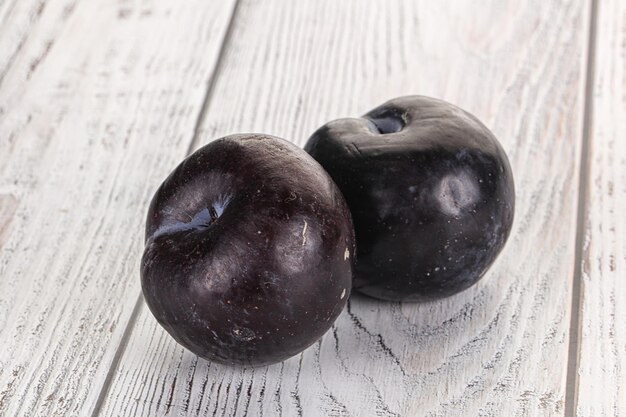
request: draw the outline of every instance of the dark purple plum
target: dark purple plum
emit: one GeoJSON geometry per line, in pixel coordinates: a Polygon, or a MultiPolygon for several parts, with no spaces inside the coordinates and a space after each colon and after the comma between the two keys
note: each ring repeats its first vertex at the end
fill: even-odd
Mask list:
{"type": "Polygon", "coordinates": [[[390,100],[361,117],[335,120],[318,129],[304,147],[327,171],[342,191],[351,210],[356,234],[357,252],[353,289],[379,299],[398,301],[424,301],[452,295],[470,287],[482,277],[502,249],[510,233],[513,221],[515,193],[512,173],[506,154],[492,133],[476,118],[462,109],[441,100],[419,96],[408,96],[390,100]]]}
{"type": "Polygon", "coordinates": [[[266,135],[249,134],[231,136],[213,141],[184,160],[160,186],[150,205],[146,227],[146,245],[141,264],[142,290],[148,306],[158,321],[176,341],[197,355],[212,361],[255,366],[282,361],[302,351],[321,337],[330,327],[345,305],[350,293],[353,269],[354,235],[350,214],[344,199],[336,185],[318,163],[305,152],[287,141],[266,135]]]}

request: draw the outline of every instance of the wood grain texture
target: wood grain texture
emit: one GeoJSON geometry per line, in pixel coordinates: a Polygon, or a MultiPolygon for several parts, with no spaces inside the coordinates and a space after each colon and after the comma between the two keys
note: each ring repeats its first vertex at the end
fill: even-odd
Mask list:
{"type": "MultiPolygon", "coordinates": [[[[19,203],[13,216],[12,229],[0,251],[0,416],[88,416],[92,412],[139,294],[138,263],[141,251],[145,208],[159,180],[188,149],[209,79],[231,14],[233,2],[190,1],[175,5],[167,1],[99,0],[78,3],[73,0],[25,1],[3,2],[0,11],[0,195],[12,194],[19,203]]],[[[7,198],[0,200],[3,212],[7,198]]]]}
{"type": "Polygon", "coordinates": [[[581,296],[581,338],[579,360],[578,415],[587,417],[614,416],[626,415],[626,307],[626,76],[626,3],[618,0],[608,1],[598,1],[597,34],[595,56],[595,72],[591,92],[592,108],[589,138],[589,180],[586,192],[585,233],[583,254],[581,296]]]}
{"type": "Polygon", "coordinates": [[[516,178],[518,205],[513,234],[498,262],[478,285],[455,297],[427,304],[382,303],[356,296],[325,337],[305,352],[281,364],[255,369],[230,368],[202,361],[176,344],[158,325],[143,306],[113,378],[100,416],[138,415],[359,416],[537,416],[563,415],[573,266],[584,82],[584,58],[587,39],[588,2],[575,0],[547,2],[490,1],[484,2],[379,1],[243,1],[235,20],[232,38],[203,123],[200,145],[224,134],[257,131],[283,136],[301,145],[315,128],[333,118],[358,115],[395,96],[418,93],[447,99],[478,115],[495,132],[510,155],[516,178]]]}
{"type": "Polygon", "coordinates": [[[18,205],[18,201],[13,195],[9,194],[0,194],[0,249],[8,237],[14,216],[18,205]]]}
{"type": "MultiPolygon", "coordinates": [[[[23,49],[28,40],[41,25],[40,20],[43,14],[45,7],[45,0],[26,0],[22,1],[14,0],[5,0],[0,3],[0,86],[1,86],[11,66],[16,60],[20,54],[24,53],[23,49]]],[[[0,108],[0,116],[5,109],[0,108]]]]}

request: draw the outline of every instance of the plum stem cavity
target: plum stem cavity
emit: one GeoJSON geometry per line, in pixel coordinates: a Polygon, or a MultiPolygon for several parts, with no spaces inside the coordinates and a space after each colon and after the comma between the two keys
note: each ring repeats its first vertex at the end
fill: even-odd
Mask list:
{"type": "Polygon", "coordinates": [[[370,130],[375,133],[382,134],[388,134],[400,132],[406,125],[406,121],[402,114],[398,113],[389,113],[374,117],[368,117],[367,119],[370,124],[370,130]]]}
{"type": "Polygon", "coordinates": [[[187,222],[181,221],[165,224],[158,228],[151,237],[153,239],[161,235],[184,231],[201,230],[211,227],[219,218],[222,214],[228,202],[224,203],[218,202],[207,207],[191,216],[191,220],[187,222]]]}

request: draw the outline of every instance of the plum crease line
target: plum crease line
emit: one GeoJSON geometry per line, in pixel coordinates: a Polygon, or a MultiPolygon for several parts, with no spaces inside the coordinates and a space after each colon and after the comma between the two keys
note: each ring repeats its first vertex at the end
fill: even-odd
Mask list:
{"type": "Polygon", "coordinates": [[[578,403],[579,385],[578,369],[580,362],[580,343],[582,328],[581,312],[582,304],[582,290],[583,270],[582,265],[584,254],[585,224],[589,209],[588,205],[590,176],[591,154],[590,144],[593,119],[593,93],[595,74],[595,68],[598,4],[598,0],[590,0],[589,34],[588,36],[583,118],[579,181],[578,188],[577,217],[574,265],[574,272],[572,282],[571,312],[569,334],[569,345],[567,363],[565,402],[564,415],[575,417],[578,403]]]}
{"type": "MultiPolygon", "coordinates": [[[[204,96],[202,105],[195,122],[194,127],[193,134],[185,155],[189,155],[193,150],[198,140],[201,127],[215,89],[216,81],[219,77],[222,71],[226,51],[229,47],[234,30],[234,25],[241,1],[242,0],[235,0],[231,12],[228,24],[223,38],[221,44],[217,59],[208,79],[206,92],[204,96]]],[[[135,324],[143,307],[143,296],[140,292],[135,303],[134,307],[112,361],[103,384],[100,391],[92,412],[90,417],[96,417],[100,415],[101,409],[109,393],[114,374],[118,368],[121,358],[125,352],[135,324]]]]}

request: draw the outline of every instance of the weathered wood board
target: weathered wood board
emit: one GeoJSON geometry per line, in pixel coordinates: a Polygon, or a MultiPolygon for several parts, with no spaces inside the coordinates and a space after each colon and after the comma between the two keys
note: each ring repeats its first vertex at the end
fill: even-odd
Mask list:
{"type": "Polygon", "coordinates": [[[144,1],[7,0],[0,5],[0,416],[90,416],[96,405],[140,292],[137,278],[145,210],[156,185],[155,179],[163,177],[188,149],[233,8],[233,1],[209,2],[198,0],[184,2],[144,1]]]}
{"type": "Polygon", "coordinates": [[[622,1],[603,1],[597,3],[597,34],[591,56],[594,66],[590,88],[589,128],[588,179],[586,183],[583,246],[579,345],[580,349],[579,358],[577,397],[577,415],[583,417],[617,416],[626,415],[626,308],[626,4],[622,1]]]}

